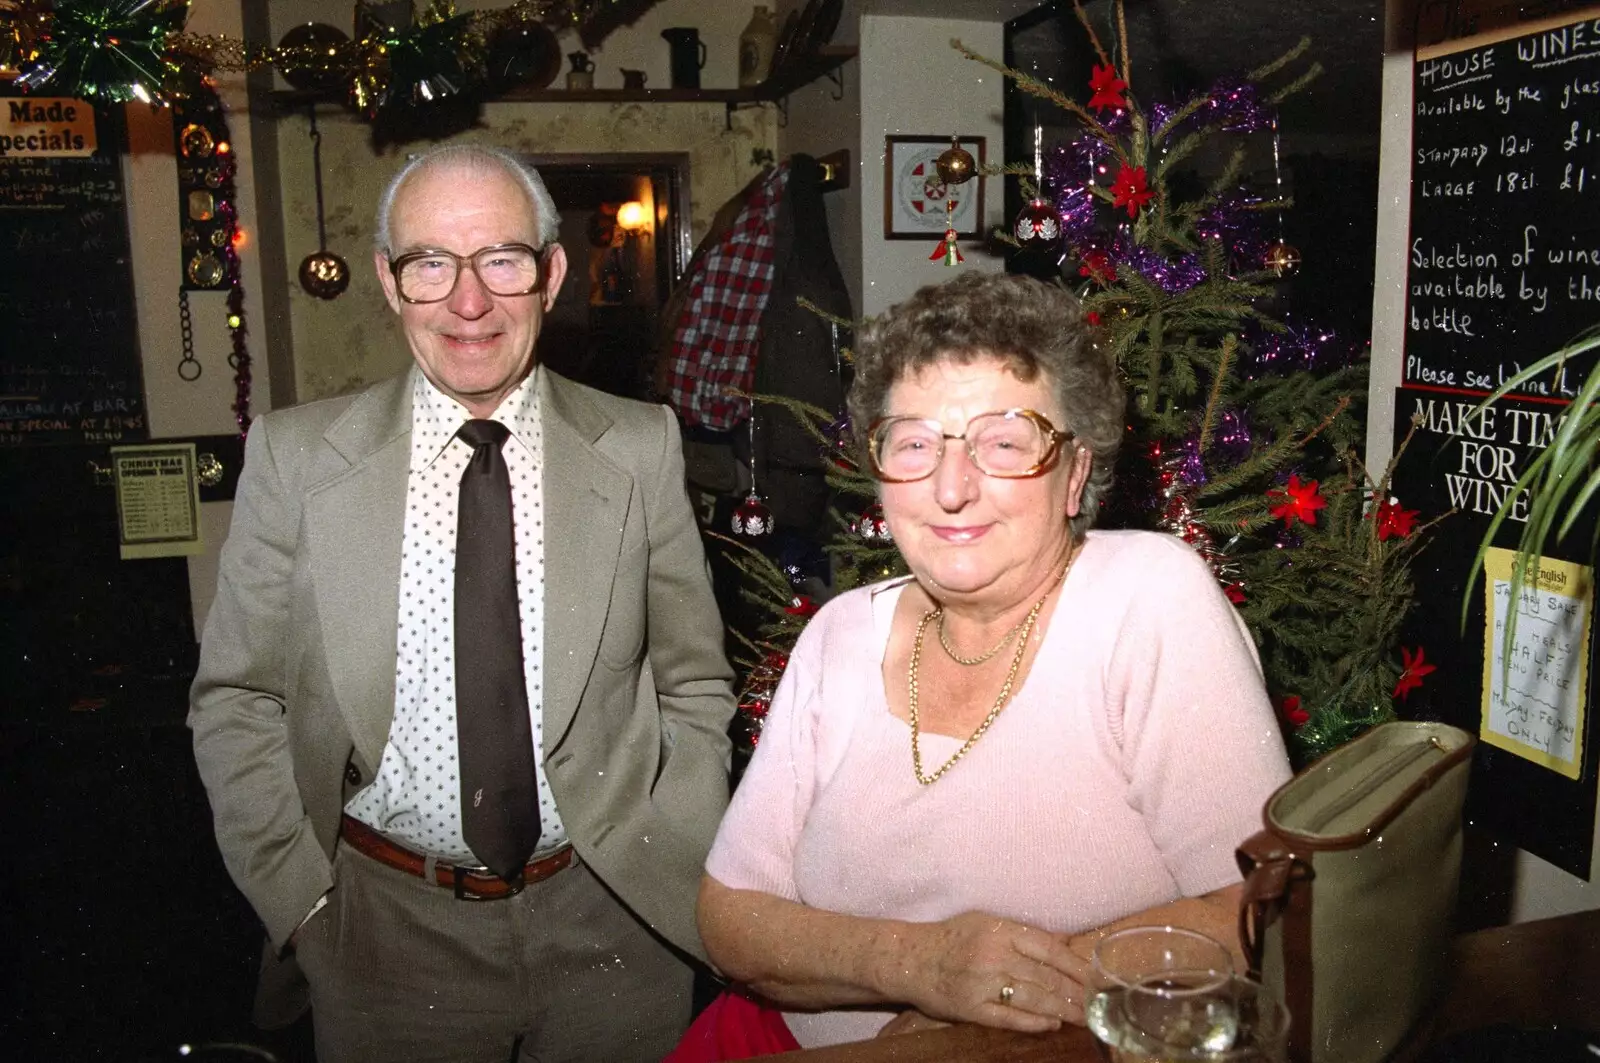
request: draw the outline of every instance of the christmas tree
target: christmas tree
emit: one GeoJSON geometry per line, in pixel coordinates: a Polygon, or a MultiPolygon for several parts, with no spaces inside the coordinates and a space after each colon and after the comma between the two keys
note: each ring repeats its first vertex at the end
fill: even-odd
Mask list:
{"type": "MultiPolygon", "coordinates": [[[[1358,459],[1359,401],[1366,393],[1366,365],[1338,352],[1328,333],[1267,312],[1277,288],[1299,263],[1295,248],[1262,235],[1263,221],[1293,205],[1285,198],[1255,193],[1240,179],[1246,156],[1243,138],[1276,127],[1276,105],[1317,76],[1316,64],[1301,64],[1308,42],[1241,78],[1227,79],[1183,102],[1143,104],[1132,90],[1121,2],[1114,9],[1119,54],[1113,59],[1081,7],[1075,8],[1097,58],[1082,103],[1044,82],[952,43],[965,57],[998,70],[1023,92],[1054,104],[1074,120],[1078,135],[1047,148],[1036,133],[1034,159],[990,171],[1021,179],[1027,202],[1004,239],[1022,248],[1046,248],[1123,373],[1129,396],[1129,433],[1117,473],[1118,489],[1098,526],[1153,528],[1179,535],[1205,558],[1254,635],[1297,762],[1303,763],[1396,714],[1394,706],[1432,670],[1422,647],[1400,646],[1400,628],[1413,596],[1408,564],[1423,543],[1421,515],[1389,497],[1389,470],[1374,477],[1358,459]],[[1196,155],[1233,144],[1218,172],[1203,179],[1191,169],[1196,155]]],[[[794,408],[836,455],[830,477],[842,500],[833,553],[838,591],[900,571],[872,498],[874,486],[849,451],[849,428],[828,411],[794,408]]],[[[747,643],[751,651],[741,710],[753,737],[797,633],[816,605],[795,592],[782,568],[751,548],[738,558],[749,599],[767,604],[769,618],[747,643]]],[[[948,180],[964,179],[961,159],[940,159],[948,180]]]]}

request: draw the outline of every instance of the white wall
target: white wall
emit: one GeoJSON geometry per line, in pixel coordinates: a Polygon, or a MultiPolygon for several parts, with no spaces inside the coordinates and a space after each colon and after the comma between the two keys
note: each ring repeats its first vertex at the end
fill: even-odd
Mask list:
{"type": "MultiPolygon", "coordinates": [[[[1375,470],[1385,467],[1392,453],[1395,423],[1394,390],[1402,381],[1411,166],[1412,52],[1391,50],[1383,60],[1383,115],[1379,172],[1379,194],[1366,467],[1375,470]]],[[[1516,851],[1510,919],[1520,922],[1600,907],[1600,821],[1597,817],[1591,879],[1588,883],[1523,850],[1516,851]]],[[[1395,24],[1396,8],[1406,6],[1401,0],[1389,0],[1391,26],[1395,24]]]]}
{"type": "MultiPolygon", "coordinates": [[[[883,240],[884,148],[887,135],[977,135],[985,137],[989,161],[1003,161],[1003,78],[997,72],[963,57],[948,45],[953,37],[977,52],[998,59],[1003,55],[1003,25],[999,22],[952,21],[938,18],[867,16],[861,21],[859,66],[861,86],[860,128],[861,314],[875,315],[926,285],[950,279],[955,270],[928,258],[938,242],[936,236],[925,241],[883,240]]],[[[958,268],[1003,272],[1005,260],[969,242],[961,245],[966,264],[958,268]]],[[[1003,191],[998,178],[988,178],[985,190],[985,232],[1003,223],[1003,191]]]]}

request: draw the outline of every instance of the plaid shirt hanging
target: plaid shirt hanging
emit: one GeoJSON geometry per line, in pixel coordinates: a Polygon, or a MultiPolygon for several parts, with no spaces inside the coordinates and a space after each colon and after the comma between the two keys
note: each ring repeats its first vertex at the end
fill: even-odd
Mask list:
{"type": "Polygon", "coordinates": [[[755,363],[759,349],[760,323],[772,286],[775,224],[790,168],[784,162],[753,193],[718,246],[707,254],[699,270],[686,281],[691,286],[675,329],[667,376],[668,398],[686,424],[721,431],[730,429],[750,416],[750,399],[729,394],[730,390],[748,394],[753,390],[755,363]]]}

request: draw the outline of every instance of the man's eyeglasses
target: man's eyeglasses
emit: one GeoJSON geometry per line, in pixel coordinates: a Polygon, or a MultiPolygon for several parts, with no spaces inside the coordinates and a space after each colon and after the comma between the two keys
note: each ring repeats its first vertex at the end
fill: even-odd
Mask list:
{"type": "Polygon", "coordinates": [[[480,249],[465,257],[446,250],[428,249],[409,252],[392,259],[389,264],[401,299],[407,302],[424,304],[442,301],[450,297],[459,282],[463,264],[469,267],[490,294],[503,297],[527,295],[539,290],[545,282],[545,256],[543,251],[522,243],[508,243],[480,249]]]}
{"type": "Polygon", "coordinates": [[[884,417],[869,427],[868,446],[871,471],[878,480],[893,483],[913,482],[926,478],[936,470],[943,458],[946,440],[961,440],[973,465],[988,476],[999,478],[1026,478],[1039,475],[1050,466],[1063,443],[1073,438],[1072,433],[1057,430],[1045,416],[1030,409],[1017,408],[981,414],[971,419],[960,435],[947,434],[938,420],[903,417],[884,417]]]}

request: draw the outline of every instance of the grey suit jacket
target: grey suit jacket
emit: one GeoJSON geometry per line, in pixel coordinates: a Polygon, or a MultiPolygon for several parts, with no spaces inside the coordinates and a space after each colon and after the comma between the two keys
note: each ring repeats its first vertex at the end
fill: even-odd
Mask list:
{"type": "MultiPolygon", "coordinates": [[[[408,373],[355,395],[266,414],[251,427],[214,603],[207,619],[189,721],[225,864],[279,948],[332,884],[331,860],[346,799],[373,778],[392,722],[403,521],[411,428],[411,377],[408,373]]],[[[701,542],[685,493],[679,436],[671,411],[604,395],[540,369],[546,527],[544,762],[564,824],[578,853],[636,914],[677,947],[701,956],[693,905],[702,866],[727,801],[731,678],[701,542]]]]}

